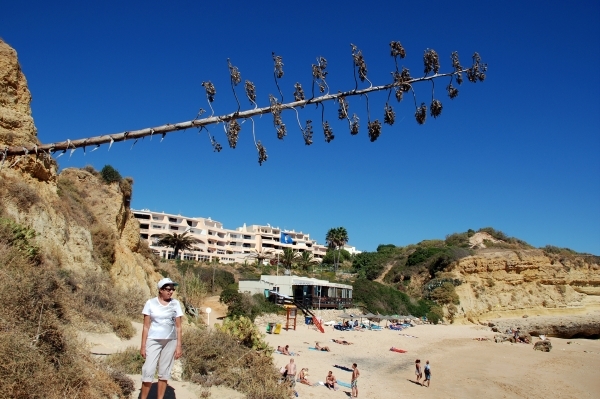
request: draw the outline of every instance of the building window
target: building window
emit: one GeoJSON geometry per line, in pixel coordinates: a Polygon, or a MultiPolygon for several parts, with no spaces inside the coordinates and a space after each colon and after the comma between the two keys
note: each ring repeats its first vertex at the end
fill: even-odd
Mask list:
{"type": "Polygon", "coordinates": [[[155,229],[163,229],[163,227],[159,225],[153,225],[152,228],[155,229]]]}
{"type": "Polygon", "coordinates": [[[170,230],[178,230],[178,228],[179,227],[170,225],[169,228],[170,226],[170,230]]]}
{"type": "Polygon", "coordinates": [[[140,234],[141,238],[144,239],[148,239],[148,234],[140,234]]]}
{"type": "Polygon", "coordinates": [[[175,218],[173,218],[169,217],[169,222],[176,223],[177,223],[177,219],[175,218]]]}
{"type": "Polygon", "coordinates": [[[150,215],[140,214],[134,213],[134,217],[138,219],[150,219],[150,215]]]}
{"type": "Polygon", "coordinates": [[[148,229],[149,227],[149,225],[147,224],[140,224],[140,228],[143,229],[148,229]]]}
{"type": "Polygon", "coordinates": [[[245,235],[244,234],[243,239],[248,239],[249,240],[253,238],[249,235],[245,235]]]}

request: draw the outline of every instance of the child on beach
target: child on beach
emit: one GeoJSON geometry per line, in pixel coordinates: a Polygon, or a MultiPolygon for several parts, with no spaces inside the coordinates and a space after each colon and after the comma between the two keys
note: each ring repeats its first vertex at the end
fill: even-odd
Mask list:
{"type": "Polygon", "coordinates": [[[358,396],[358,378],[360,375],[360,373],[355,362],[352,366],[353,369],[351,383],[352,394],[351,392],[352,397],[357,398],[358,396]]]}
{"type": "Polygon", "coordinates": [[[431,378],[431,371],[429,362],[427,359],[426,364],[424,370],[425,375],[425,379],[423,384],[424,386],[425,382],[427,383],[427,387],[429,387],[431,378]]]}

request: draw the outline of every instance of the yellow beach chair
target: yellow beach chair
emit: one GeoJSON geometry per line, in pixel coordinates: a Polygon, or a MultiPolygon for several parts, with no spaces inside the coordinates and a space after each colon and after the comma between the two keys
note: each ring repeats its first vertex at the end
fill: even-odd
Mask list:
{"type": "Polygon", "coordinates": [[[273,334],[280,334],[282,325],[279,323],[277,323],[273,332],[273,334]]]}

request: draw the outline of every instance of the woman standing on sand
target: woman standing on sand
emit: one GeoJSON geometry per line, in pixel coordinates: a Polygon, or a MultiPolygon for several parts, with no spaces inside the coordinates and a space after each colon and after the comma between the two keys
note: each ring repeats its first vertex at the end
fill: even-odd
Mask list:
{"type": "Polygon", "coordinates": [[[422,378],[422,371],[420,361],[420,359],[416,359],[415,363],[416,371],[415,369],[416,378],[416,382],[421,385],[420,379],[422,378]]]}
{"type": "Polygon", "coordinates": [[[174,360],[182,357],[182,337],[181,320],[183,313],[179,301],[171,298],[177,284],[168,278],[164,278],[157,283],[159,291],[158,296],[147,301],[143,309],[144,319],[140,354],[146,360],[142,369],[142,378],[141,399],[147,399],[158,364],[158,380],[157,399],[164,399],[165,392],[167,387],[167,382],[171,375],[171,370],[174,360]]]}
{"type": "Polygon", "coordinates": [[[427,383],[427,387],[429,387],[431,378],[431,371],[428,359],[426,362],[426,364],[424,370],[425,375],[425,379],[423,383],[423,386],[426,382],[427,383]]]}

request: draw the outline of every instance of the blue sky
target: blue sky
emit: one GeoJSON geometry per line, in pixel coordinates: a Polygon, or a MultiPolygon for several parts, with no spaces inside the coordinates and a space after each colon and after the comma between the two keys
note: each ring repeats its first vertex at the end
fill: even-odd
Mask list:
{"type": "MultiPolygon", "coordinates": [[[[350,42],[359,46],[365,56],[371,81],[377,84],[389,83],[394,64],[389,54],[389,41],[400,40],[408,52],[402,63],[415,77],[423,74],[422,51],[431,47],[439,53],[443,72],[450,70],[450,52],[458,50],[463,65],[470,65],[471,54],[477,50],[489,67],[485,83],[463,83],[458,97],[450,101],[444,90],[448,80],[437,80],[436,95],[445,106],[438,120],[428,117],[424,126],[416,124],[411,96],[395,104],[396,124],[385,126],[376,143],[368,142],[365,99],[349,98],[350,110],[361,117],[361,132],[351,137],[345,124],[337,121],[337,104],[327,103],[325,114],[334,129],[335,141],[324,142],[318,113],[311,107],[301,111],[301,118],[314,120],[314,145],[306,147],[291,111],[282,114],[289,131],[283,142],[277,139],[270,114],[256,120],[256,134],[268,150],[268,161],[259,167],[249,124],[243,124],[237,149],[229,149],[221,125],[208,128],[225,149],[214,154],[206,134],[190,130],[144,141],[106,146],[84,156],[81,150],[58,159],[61,168],[111,165],[135,181],[132,207],[214,218],[230,229],[245,224],[267,224],[307,232],[321,243],[330,227],[345,226],[352,245],[362,250],[375,250],[379,243],[404,245],[489,225],[537,246],[550,244],[600,255],[600,75],[594,70],[600,63],[600,5],[597,1],[545,2],[412,3],[375,1],[317,2],[312,1],[198,2],[187,1],[71,2],[21,2],[5,3],[0,18],[0,37],[16,49],[33,97],[32,108],[40,140],[44,143],[132,130],[193,119],[200,108],[208,108],[201,82],[210,79],[218,89],[214,107],[218,115],[237,109],[229,84],[227,57],[239,68],[243,78],[256,83],[259,106],[268,105],[268,95],[278,93],[273,80],[272,50],[283,57],[285,75],[280,81],[286,99],[292,99],[293,83],[300,82],[309,93],[312,65],[318,55],[328,58],[328,83],[334,92],[354,88],[350,42]]],[[[385,93],[370,95],[371,119],[382,119],[385,93]]],[[[417,101],[431,102],[431,84],[416,84],[417,101]]],[[[240,87],[242,107],[250,107],[240,87]]]]}

